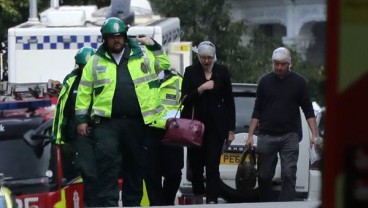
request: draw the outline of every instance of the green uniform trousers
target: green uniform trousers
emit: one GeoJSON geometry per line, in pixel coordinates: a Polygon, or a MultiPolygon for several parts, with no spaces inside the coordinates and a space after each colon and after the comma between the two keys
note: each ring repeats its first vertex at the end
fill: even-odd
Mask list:
{"type": "Polygon", "coordinates": [[[90,206],[94,205],[94,201],[93,203],[95,192],[94,193],[97,176],[97,170],[95,156],[95,143],[91,137],[87,137],[78,135],[80,136],[76,136],[67,143],[61,145],[62,160],[64,177],[67,182],[69,182],[79,176],[81,176],[83,180],[84,194],[84,198],[85,206],[90,206]]]}
{"type": "Polygon", "coordinates": [[[119,118],[99,118],[100,121],[94,125],[93,135],[96,141],[96,154],[98,174],[96,201],[96,206],[103,207],[111,207],[118,206],[119,192],[118,181],[119,177],[123,177],[122,199],[124,207],[133,206],[140,206],[143,194],[143,180],[145,169],[147,146],[146,148],[147,128],[142,118],[133,118],[121,117],[119,118]]]}
{"type": "Polygon", "coordinates": [[[85,206],[89,207],[94,205],[95,194],[97,175],[97,171],[95,155],[95,143],[92,137],[89,137],[78,135],[72,143],[75,148],[76,152],[75,159],[75,164],[76,168],[80,173],[82,177],[84,186],[84,198],[85,206]]]}

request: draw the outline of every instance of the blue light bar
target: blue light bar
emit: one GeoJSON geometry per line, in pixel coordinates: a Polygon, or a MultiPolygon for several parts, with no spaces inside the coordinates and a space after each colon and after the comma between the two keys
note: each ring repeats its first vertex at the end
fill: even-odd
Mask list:
{"type": "Polygon", "coordinates": [[[50,99],[36,99],[34,100],[30,100],[22,101],[24,100],[18,101],[12,101],[0,102],[0,110],[10,110],[26,108],[34,109],[51,106],[51,104],[52,104],[50,99]]]}

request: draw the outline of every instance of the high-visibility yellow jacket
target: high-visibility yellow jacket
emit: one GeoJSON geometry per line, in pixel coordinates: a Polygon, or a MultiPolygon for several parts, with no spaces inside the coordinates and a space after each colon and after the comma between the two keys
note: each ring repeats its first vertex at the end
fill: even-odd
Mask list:
{"type": "MultiPolygon", "coordinates": [[[[11,192],[8,188],[1,186],[0,187],[0,197],[4,197],[5,201],[6,208],[11,208],[15,206],[15,204],[13,204],[13,200],[12,197],[11,192]]],[[[3,204],[0,204],[0,206],[1,208],[3,204]]]]}
{"type": "MultiPolygon", "coordinates": [[[[104,44],[98,49],[96,54],[90,58],[83,70],[76,101],[76,111],[77,123],[79,124],[88,122],[89,115],[93,119],[97,116],[111,118],[113,99],[116,87],[117,65],[106,50],[104,44]],[[92,103],[91,115],[89,113],[90,103],[92,103]]],[[[130,56],[128,62],[128,69],[135,87],[135,92],[137,96],[140,108],[145,124],[151,124],[159,113],[163,110],[158,95],[158,88],[159,84],[157,74],[158,70],[164,70],[169,68],[170,64],[168,57],[159,44],[156,43],[152,46],[145,46],[141,49],[137,43],[128,38],[128,43],[131,49],[130,56]]]]}
{"type": "MultiPolygon", "coordinates": [[[[169,112],[171,116],[172,115],[179,110],[180,104],[181,93],[182,77],[179,73],[178,75],[177,72],[167,71],[165,76],[161,83],[159,89],[159,93],[162,106],[163,104],[164,110],[158,116],[156,120],[151,126],[153,126],[159,128],[165,128],[166,121],[168,117],[169,112]]],[[[179,115],[181,114],[176,114],[179,115]]]]}
{"type": "MultiPolygon", "coordinates": [[[[55,115],[54,117],[52,130],[56,145],[57,144],[62,144],[65,142],[66,138],[66,132],[64,131],[66,127],[69,118],[70,119],[74,119],[74,115],[66,115],[71,117],[68,117],[70,118],[65,117],[64,111],[67,106],[67,102],[69,98],[70,92],[76,90],[76,86],[74,90],[72,88],[77,76],[81,73],[79,69],[75,69],[69,74],[65,77],[63,82],[63,86],[59,94],[58,100],[55,111],[55,115]]],[[[73,102],[69,103],[70,107],[70,108],[74,108],[75,103],[73,102]]]]}

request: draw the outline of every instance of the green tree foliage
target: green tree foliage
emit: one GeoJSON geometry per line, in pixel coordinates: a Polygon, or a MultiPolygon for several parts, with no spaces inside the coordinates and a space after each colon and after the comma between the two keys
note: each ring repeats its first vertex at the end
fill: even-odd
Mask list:
{"type": "Polygon", "coordinates": [[[18,23],[22,22],[28,18],[22,16],[22,14],[29,14],[28,10],[28,0],[15,0],[11,1],[7,0],[0,0],[0,41],[2,41],[6,36],[7,28],[11,27],[12,26],[16,23],[18,23]]]}
{"type": "MultiPolygon", "coordinates": [[[[29,0],[0,0],[0,41],[2,41],[6,39],[7,33],[7,29],[23,22],[27,21],[29,17],[29,0]]],[[[38,11],[42,11],[49,6],[49,1],[47,0],[42,0],[44,1],[37,0],[38,11]]]]}
{"type": "Polygon", "coordinates": [[[0,9],[2,9],[2,11],[6,11],[10,14],[16,14],[19,12],[15,10],[14,6],[14,2],[12,1],[0,0],[0,9]]]}
{"type": "Polygon", "coordinates": [[[224,0],[203,0],[199,1],[189,0],[151,0],[152,6],[155,12],[167,17],[176,16],[180,18],[183,35],[181,38],[184,41],[189,41],[193,42],[193,45],[197,45],[204,40],[209,40],[216,45],[218,61],[227,65],[234,74],[238,71],[243,70],[245,63],[243,60],[243,54],[246,53],[246,48],[241,44],[243,35],[246,30],[246,24],[242,21],[232,21],[230,14],[230,5],[224,0]]]}
{"type": "MultiPolygon", "coordinates": [[[[0,42],[7,38],[6,37],[7,33],[7,29],[11,27],[27,21],[29,17],[29,0],[0,0],[0,42]]],[[[96,5],[99,7],[107,6],[110,4],[110,0],[59,0],[59,5],[96,5]]],[[[50,6],[50,0],[37,0],[38,12],[42,12],[50,6]]]]}
{"type": "Polygon", "coordinates": [[[98,8],[103,7],[110,5],[111,0],[59,0],[61,6],[62,5],[96,5],[98,8]]]}
{"type": "Polygon", "coordinates": [[[263,74],[270,71],[272,67],[271,57],[274,49],[278,47],[282,46],[281,40],[274,38],[266,37],[262,30],[257,29],[253,29],[250,35],[252,37],[246,47],[245,53],[240,57],[245,64],[243,69],[236,72],[235,80],[241,82],[245,82],[256,83],[263,74]]]}

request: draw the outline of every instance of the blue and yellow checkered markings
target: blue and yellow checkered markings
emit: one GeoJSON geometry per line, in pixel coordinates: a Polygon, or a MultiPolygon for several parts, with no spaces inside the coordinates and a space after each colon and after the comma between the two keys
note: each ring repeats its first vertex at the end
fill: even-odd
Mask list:
{"type": "Polygon", "coordinates": [[[79,35],[79,36],[75,35],[71,35],[67,36],[63,35],[64,36],[16,36],[16,49],[25,50],[41,50],[46,49],[50,50],[63,49],[78,49],[85,46],[89,46],[97,49],[99,45],[102,44],[102,37],[99,35],[92,36],[88,35],[88,36],[79,35]]]}

